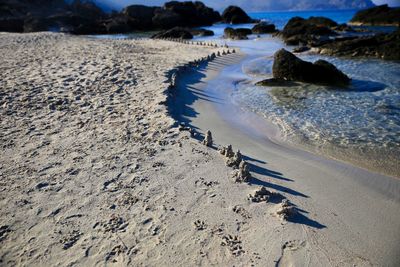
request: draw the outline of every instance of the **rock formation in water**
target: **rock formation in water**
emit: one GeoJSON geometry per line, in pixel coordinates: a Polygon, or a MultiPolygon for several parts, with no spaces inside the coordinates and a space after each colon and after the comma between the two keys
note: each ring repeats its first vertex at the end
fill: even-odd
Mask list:
{"type": "Polygon", "coordinates": [[[272,33],[276,32],[276,29],[274,24],[269,24],[265,22],[261,22],[257,24],[251,30],[253,34],[263,34],[272,33]]]}
{"type": "Polygon", "coordinates": [[[274,78],[289,81],[296,81],[319,84],[334,85],[344,86],[349,84],[350,78],[339,70],[332,64],[324,60],[319,60],[313,63],[302,60],[284,49],[281,49],[274,54],[273,73],[274,78]]]}
{"type": "Polygon", "coordinates": [[[334,40],[317,48],[318,53],[334,56],[359,57],[370,57],[383,59],[388,60],[400,60],[400,29],[398,29],[394,32],[389,34],[380,34],[373,36],[369,36],[340,40],[334,40]]]}
{"type": "Polygon", "coordinates": [[[383,5],[375,7],[368,9],[362,10],[357,12],[349,23],[357,25],[389,25],[400,26],[400,8],[392,8],[387,5],[383,5]]]}
{"type": "Polygon", "coordinates": [[[301,43],[306,44],[311,44],[316,42],[320,42],[324,40],[329,40],[325,37],[334,36],[338,34],[329,27],[337,26],[337,24],[329,19],[319,17],[319,18],[312,17],[309,19],[305,19],[298,17],[293,17],[288,21],[283,30],[279,34],[288,45],[297,45],[301,43]],[[324,37],[326,38],[321,38],[321,36],[324,37]]]}
{"type": "Polygon", "coordinates": [[[226,27],[224,31],[224,38],[235,40],[244,40],[248,39],[247,35],[252,33],[250,29],[241,28],[237,29],[234,29],[230,27],[226,27]]]}

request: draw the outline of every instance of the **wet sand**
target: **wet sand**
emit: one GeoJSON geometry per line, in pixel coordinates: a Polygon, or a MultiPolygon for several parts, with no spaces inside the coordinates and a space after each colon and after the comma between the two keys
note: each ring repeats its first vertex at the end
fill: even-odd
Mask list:
{"type": "MultiPolygon", "coordinates": [[[[288,225],[283,240],[296,240],[303,245],[284,260],[287,264],[292,263],[299,266],[310,265],[322,266],[324,261],[334,266],[341,265],[362,265],[395,266],[399,264],[398,254],[400,249],[400,180],[390,177],[370,172],[351,165],[312,154],[281,142],[278,129],[257,115],[243,111],[230,103],[229,97],[222,97],[234,89],[234,81],[218,76],[220,69],[238,63],[244,58],[237,55],[215,61],[205,68],[182,80],[181,89],[176,97],[176,103],[182,107],[176,115],[177,119],[183,120],[202,131],[211,130],[217,143],[221,145],[231,144],[245,155],[250,163],[254,178],[249,183],[250,188],[260,185],[280,191],[304,211],[300,218],[295,219],[294,225],[288,225]],[[218,79],[218,84],[225,84],[227,89],[223,92],[215,92],[212,79],[218,79]]],[[[269,236],[272,231],[267,224],[256,230],[262,236],[269,236]]],[[[274,247],[268,239],[263,245],[274,247]]]]}

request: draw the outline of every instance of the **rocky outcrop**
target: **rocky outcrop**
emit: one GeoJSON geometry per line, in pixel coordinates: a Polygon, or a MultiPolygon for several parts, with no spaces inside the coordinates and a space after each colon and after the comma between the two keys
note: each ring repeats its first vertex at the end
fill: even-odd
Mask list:
{"type": "Polygon", "coordinates": [[[250,29],[238,28],[240,29],[235,29],[228,27],[224,29],[224,38],[235,40],[244,40],[248,39],[247,35],[252,33],[250,29]]]}
{"type": "Polygon", "coordinates": [[[295,17],[291,18],[282,31],[279,35],[282,37],[286,44],[291,45],[308,44],[313,45],[317,42],[322,42],[324,38],[321,38],[321,36],[325,37],[334,36],[338,34],[326,25],[333,25],[331,20],[319,17],[312,17],[309,19],[304,19],[299,17],[295,17]]]}
{"type": "Polygon", "coordinates": [[[312,17],[314,16],[310,17],[306,20],[307,23],[319,26],[323,26],[325,27],[332,28],[338,26],[338,23],[329,18],[319,16],[317,17],[312,17]]]}
{"type": "Polygon", "coordinates": [[[257,24],[252,28],[252,33],[255,34],[263,34],[272,33],[276,32],[276,29],[274,24],[269,24],[265,22],[261,22],[257,24]]]}
{"type": "Polygon", "coordinates": [[[201,2],[193,2],[189,1],[185,2],[172,1],[167,3],[161,8],[156,8],[154,12],[154,16],[151,18],[153,26],[153,28],[163,29],[167,29],[178,26],[183,27],[189,27],[208,26],[213,24],[221,20],[220,14],[212,9],[206,6],[201,2]]]}
{"type": "Polygon", "coordinates": [[[175,28],[165,31],[158,33],[152,36],[153,39],[164,39],[168,38],[181,39],[192,39],[193,37],[193,36],[187,29],[179,27],[175,27],[175,28]]]}
{"type": "Polygon", "coordinates": [[[289,81],[297,81],[309,83],[331,85],[338,85],[343,86],[347,85],[350,81],[349,77],[336,68],[333,64],[323,60],[319,60],[313,63],[301,60],[291,53],[283,49],[282,49],[274,54],[273,73],[274,78],[289,81]]]}
{"type": "MultiPolygon", "coordinates": [[[[0,4],[0,31],[24,32],[43,31],[64,31],[77,34],[125,33],[127,32],[147,30],[164,30],[173,28],[178,26],[183,27],[196,27],[210,25],[221,20],[220,14],[202,3],[189,1],[185,2],[172,1],[167,3],[162,7],[152,7],[141,5],[129,5],[120,12],[114,12],[110,14],[105,13],[91,1],[77,0],[64,2],[64,0],[34,0],[30,1],[16,0],[3,0],[0,4]]],[[[210,34],[208,31],[203,33],[210,34]]]]}
{"type": "Polygon", "coordinates": [[[152,29],[153,27],[153,18],[155,14],[157,7],[152,7],[141,5],[132,5],[125,7],[121,12],[121,14],[117,17],[124,18],[126,21],[128,26],[132,29],[143,30],[152,29]]]}
{"type": "Polygon", "coordinates": [[[400,60],[400,28],[398,30],[390,34],[382,34],[374,36],[362,37],[346,40],[339,40],[333,41],[318,48],[318,51],[322,54],[333,55],[337,56],[358,57],[368,57],[379,58],[389,60],[400,60]]]}
{"type": "Polygon", "coordinates": [[[235,6],[230,6],[226,8],[222,14],[222,21],[226,23],[233,24],[237,24],[250,23],[254,21],[247,15],[247,14],[244,10],[239,7],[235,6]]]}
{"type": "Polygon", "coordinates": [[[191,29],[190,32],[192,35],[197,36],[203,36],[201,37],[210,36],[214,36],[214,32],[210,30],[202,29],[191,29]]]}
{"type": "Polygon", "coordinates": [[[400,8],[391,8],[387,5],[383,5],[375,7],[369,9],[358,11],[351,20],[350,23],[356,25],[391,25],[400,26],[400,8]]]}

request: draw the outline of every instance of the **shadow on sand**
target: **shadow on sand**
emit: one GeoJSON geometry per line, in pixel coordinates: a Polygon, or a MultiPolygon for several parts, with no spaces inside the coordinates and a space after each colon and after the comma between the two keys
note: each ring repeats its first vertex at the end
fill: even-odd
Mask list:
{"type": "MultiPolygon", "coordinates": [[[[221,99],[207,94],[196,88],[196,85],[205,82],[200,81],[207,76],[204,73],[206,69],[213,69],[218,70],[225,65],[214,61],[210,67],[208,63],[202,64],[196,68],[192,68],[185,73],[180,74],[177,82],[177,86],[169,90],[168,95],[168,111],[171,117],[174,118],[177,123],[182,123],[194,130],[197,134],[194,138],[201,140],[205,137],[201,132],[200,134],[198,127],[192,125],[192,119],[198,117],[199,113],[191,107],[196,100],[202,100],[214,103],[220,103],[221,99]]],[[[268,177],[287,182],[293,182],[293,180],[283,176],[282,173],[268,169],[258,165],[267,165],[265,161],[244,156],[244,160],[248,163],[251,172],[262,177],[268,177]]],[[[299,197],[308,198],[309,196],[284,186],[267,182],[254,177],[252,177],[248,184],[262,186],[299,197]]],[[[290,220],[290,222],[301,224],[320,229],[327,227],[305,216],[309,212],[299,209],[298,208],[299,213],[295,217],[290,220]]],[[[284,197],[282,197],[270,200],[273,203],[280,203],[284,197]]],[[[213,149],[218,149],[214,145],[213,149]]]]}

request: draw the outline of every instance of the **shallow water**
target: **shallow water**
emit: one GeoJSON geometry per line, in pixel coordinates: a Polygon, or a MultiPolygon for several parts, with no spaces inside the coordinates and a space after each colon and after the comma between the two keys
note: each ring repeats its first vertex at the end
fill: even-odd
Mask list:
{"type": "MultiPolygon", "coordinates": [[[[349,88],[336,88],[300,83],[290,87],[263,87],[254,85],[257,81],[272,77],[273,54],[281,48],[292,49],[292,47],[286,47],[280,40],[264,34],[260,39],[252,35],[247,41],[226,41],[231,46],[238,46],[248,57],[236,68],[232,68],[231,72],[223,71],[221,75],[230,76],[236,85],[229,97],[233,104],[261,115],[278,126],[281,131],[284,141],[300,145],[306,149],[342,160],[355,163],[360,166],[395,176],[399,176],[400,156],[400,62],[371,59],[351,59],[330,57],[310,54],[305,54],[300,56],[303,60],[312,61],[324,59],[332,63],[353,79],[349,88]]],[[[228,25],[217,25],[209,28],[219,33],[223,27],[228,25]]],[[[236,25],[236,27],[249,27],[249,25],[236,25]]]]}
{"type": "MultiPolygon", "coordinates": [[[[217,24],[206,28],[214,31],[216,36],[195,39],[215,42],[240,48],[247,56],[238,66],[232,66],[221,72],[220,76],[213,82],[213,87],[227,93],[226,86],[236,85],[230,89],[229,99],[232,104],[261,115],[280,129],[283,140],[309,150],[359,165],[366,168],[395,176],[400,176],[400,62],[366,59],[348,59],[305,54],[300,56],[303,60],[312,61],[324,59],[332,63],[353,79],[349,88],[336,88],[300,83],[290,87],[270,88],[253,85],[258,81],[272,76],[273,53],[282,48],[293,49],[284,45],[282,41],[269,35],[256,36],[251,34],[248,41],[230,41],[222,38],[224,27],[241,27],[252,28],[252,24],[235,25],[217,24]]],[[[281,29],[291,17],[298,16],[306,18],[310,16],[323,16],[331,18],[339,23],[345,23],[355,14],[355,9],[345,11],[315,11],[254,13],[250,16],[274,23],[281,29]]],[[[392,31],[394,27],[376,27],[371,29],[377,31],[392,31]]],[[[125,38],[133,38],[138,36],[126,34],[125,38]]],[[[118,35],[110,38],[124,38],[124,36],[118,35]]]]}

